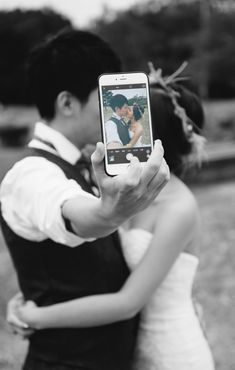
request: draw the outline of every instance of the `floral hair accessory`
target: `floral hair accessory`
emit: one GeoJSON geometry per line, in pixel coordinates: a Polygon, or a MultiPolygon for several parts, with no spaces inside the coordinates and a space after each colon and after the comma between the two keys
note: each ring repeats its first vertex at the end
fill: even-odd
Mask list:
{"type": "Polygon", "coordinates": [[[171,100],[174,110],[174,114],[179,118],[182,123],[183,132],[184,132],[186,140],[192,144],[192,150],[191,154],[187,156],[187,162],[196,162],[200,166],[202,162],[206,157],[205,152],[205,147],[206,139],[202,135],[198,134],[194,131],[194,127],[199,133],[202,130],[188,117],[184,108],[178,104],[178,99],[180,96],[179,92],[174,90],[171,84],[184,80],[188,80],[188,77],[178,77],[184,70],[187,66],[189,64],[185,61],[174,73],[169,76],[165,77],[162,76],[162,69],[160,68],[156,70],[152,62],[148,62],[149,70],[150,70],[149,77],[150,86],[154,88],[155,91],[166,96],[171,100]]]}

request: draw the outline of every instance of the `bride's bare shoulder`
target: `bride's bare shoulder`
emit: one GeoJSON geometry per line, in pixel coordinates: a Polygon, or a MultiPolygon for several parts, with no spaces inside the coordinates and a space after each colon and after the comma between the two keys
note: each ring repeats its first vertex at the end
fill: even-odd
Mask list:
{"type": "Polygon", "coordinates": [[[179,179],[174,176],[172,176],[169,183],[159,196],[154,202],[152,211],[155,215],[155,226],[159,226],[161,228],[162,223],[167,222],[169,226],[172,225],[176,225],[181,226],[189,231],[189,233],[193,233],[200,229],[200,215],[197,202],[195,196],[187,186],[179,179]]]}
{"type": "Polygon", "coordinates": [[[182,209],[190,209],[193,211],[197,211],[198,208],[196,199],[194,195],[187,185],[186,185],[177,177],[171,174],[171,178],[169,182],[162,191],[156,199],[154,203],[155,203],[156,208],[163,207],[163,208],[174,207],[178,207],[182,209]]]}
{"type": "Polygon", "coordinates": [[[174,176],[171,176],[171,180],[169,182],[166,186],[157,197],[150,207],[146,209],[138,214],[130,220],[131,227],[140,227],[152,232],[155,229],[156,225],[161,224],[166,221],[171,223],[175,220],[184,222],[185,219],[187,219],[187,223],[196,226],[197,222],[199,218],[198,208],[196,200],[193,194],[187,186],[180,180],[174,176]]]}

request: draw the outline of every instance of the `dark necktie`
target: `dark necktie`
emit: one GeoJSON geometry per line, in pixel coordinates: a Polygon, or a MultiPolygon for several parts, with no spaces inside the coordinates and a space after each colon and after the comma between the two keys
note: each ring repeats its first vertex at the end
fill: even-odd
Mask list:
{"type": "Polygon", "coordinates": [[[80,172],[85,179],[87,183],[89,183],[95,195],[98,196],[100,195],[99,192],[96,182],[94,181],[94,177],[92,169],[92,166],[90,161],[87,157],[82,154],[78,161],[75,164],[76,167],[78,167],[80,172]]]}
{"type": "MultiPolygon", "coordinates": [[[[80,172],[85,179],[90,185],[95,195],[98,196],[100,195],[99,192],[98,188],[94,180],[93,179],[92,169],[90,159],[89,157],[85,155],[81,152],[81,156],[77,162],[75,164],[79,169],[80,172]]],[[[48,141],[36,136],[35,134],[34,139],[35,139],[45,144],[56,151],[57,153],[57,150],[55,146],[51,143],[48,141]]]]}
{"type": "Polygon", "coordinates": [[[124,119],[123,118],[120,120],[123,125],[123,126],[127,127],[128,126],[124,119]]]}

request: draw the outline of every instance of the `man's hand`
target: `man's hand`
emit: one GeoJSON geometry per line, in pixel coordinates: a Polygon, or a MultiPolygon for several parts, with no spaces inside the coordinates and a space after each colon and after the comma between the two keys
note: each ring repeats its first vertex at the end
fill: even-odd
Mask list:
{"type": "Polygon", "coordinates": [[[103,216],[110,222],[110,219],[113,223],[113,227],[117,227],[123,222],[130,217],[149,206],[169,180],[169,169],[163,157],[164,152],[161,142],[157,140],[153,151],[143,168],[138,160],[135,156],[132,159],[127,173],[118,175],[114,177],[109,177],[105,172],[103,163],[104,153],[104,146],[102,143],[98,143],[95,151],[92,155],[91,158],[98,185],[100,189],[103,216]]]}
{"type": "Polygon", "coordinates": [[[27,339],[34,331],[29,326],[29,325],[24,322],[19,318],[18,314],[18,310],[25,302],[23,296],[21,292],[20,292],[11,298],[7,305],[7,308],[6,319],[11,328],[13,333],[16,334],[20,335],[23,339],[27,339]]]}
{"type": "Polygon", "coordinates": [[[103,161],[104,157],[104,147],[103,143],[98,143],[95,152],[92,154],[91,159],[101,196],[100,198],[89,198],[82,195],[68,200],[63,204],[62,211],[64,217],[70,221],[73,229],[76,234],[84,239],[104,237],[117,230],[120,225],[128,219],[149,206],[161,190],[169,180],[169,169],[163,157],[163,148],[159,140],[155,143],[155,147],[147,162],[142,166],[137,158],[133,156],[127,173],[111,177],[106,174],[103,161]]]}

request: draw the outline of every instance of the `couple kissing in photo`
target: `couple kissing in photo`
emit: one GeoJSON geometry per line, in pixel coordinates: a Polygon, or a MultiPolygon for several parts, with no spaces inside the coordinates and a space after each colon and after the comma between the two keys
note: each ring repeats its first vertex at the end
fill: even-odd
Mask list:
{"type": "Polygon", "coordinates": [[[128,100],[123,94],[117,94],[111,97],[110,103],[113,113],[109,120],[105,122],[106,141],[107,145],[107,149],[130,148],[143,146],[141,139],[143,134],[143,127],[141,123],[141,120],[145,109],[136,103],[134,103],[132,107],[128,105],[128,100]]]}

